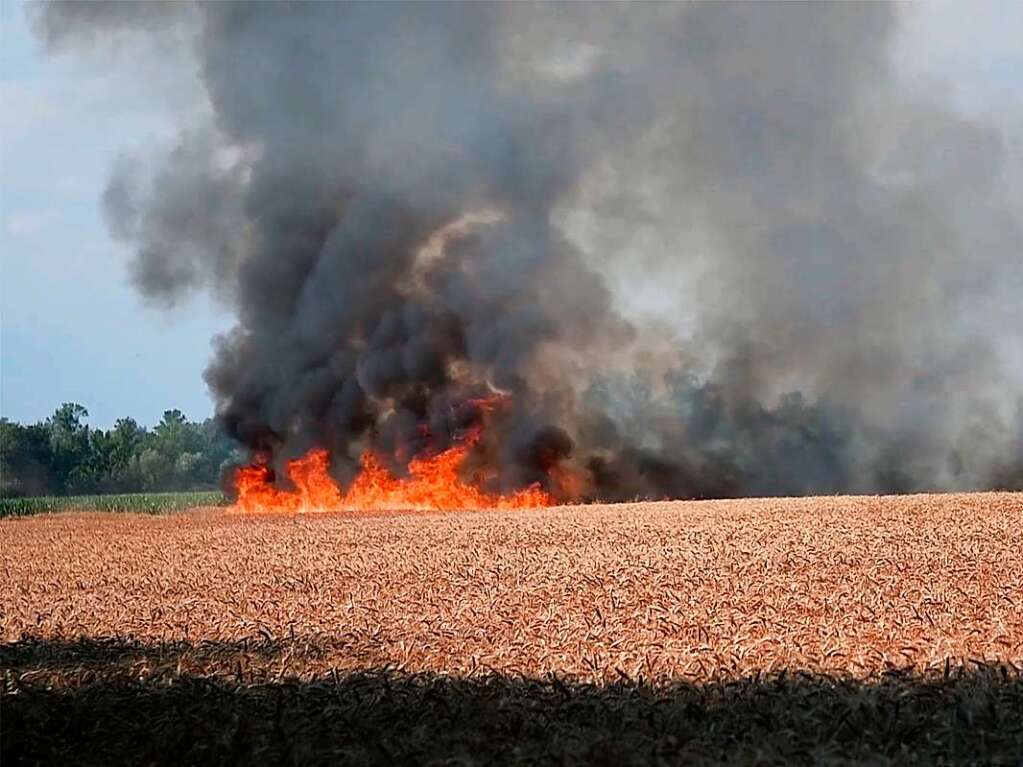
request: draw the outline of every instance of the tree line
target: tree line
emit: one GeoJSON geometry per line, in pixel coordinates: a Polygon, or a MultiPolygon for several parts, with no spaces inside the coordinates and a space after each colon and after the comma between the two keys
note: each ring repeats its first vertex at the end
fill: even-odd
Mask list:
{"type": "Polygon", "coordinates": [[[214,418],[192,423],[177,409],[164,411],[162,420],[152,429],[141,426],[132,418],[120,418],[109,431],[90,427],[84,421],[88,416],[88,409],[77,403],[64,403],[45,421],[28,426],[0,417],[0,497],[202,490],[219,488],[222,470],[238,458],[236,444],[222,433],[214,418]]]}

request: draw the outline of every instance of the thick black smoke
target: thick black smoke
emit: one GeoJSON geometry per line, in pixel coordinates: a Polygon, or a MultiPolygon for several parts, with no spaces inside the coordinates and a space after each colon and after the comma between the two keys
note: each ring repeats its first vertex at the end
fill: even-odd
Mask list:
{"type": "Polygon", "coordinates": [[[403,463],[421,450],[442,448],[482,416],[472,399],[506,393],[479,449],[501,490],[549,478],[557,464],[582,477],[582,496],[608,499],[1019,486],[1023,481],[1022,370],[1023,233],[1004,187],[1012,166],[1000,134],[901,84],[888,58],[898,17],[882,4],[649,4],[218,3],[209,5],[51,4],[31,9],[40,38],[55,49],[175,36],[190,41],[212,119],[183,118],[179,143],[163,155],[121,160],[103,198],[113,233],[135,245],[131,276],[144,295],[168,305],[194,289],[210,289],[236,307],[238,327],[217,341],[206,378],[229,433],[279,462],[317,445],[330,448],[337,477],[345,481],[366,446],[403,463]]]}

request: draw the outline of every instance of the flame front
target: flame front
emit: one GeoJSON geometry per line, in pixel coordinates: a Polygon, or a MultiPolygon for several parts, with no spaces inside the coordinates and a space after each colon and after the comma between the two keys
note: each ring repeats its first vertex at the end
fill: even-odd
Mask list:
{"type": "Polygon", "coordinates": [[[270,468],[257,464],[238,469],[235,476],[237,495],[235,510],[248,513],[265,512],[306,512],[344,510],[357,511],[380,510],[457,510],[487,508],[531,508],[555,505],[555,498],[537,485],[506,495],[493,495],[462,479],[460,469],[475,441],[475,437],[433,456],[413,459],[409,464],[407,478],[396,478],[371,451],[363,452],[359,474],[344,493],[329,475],[329,456],[326,450],[314,449],[303,457],[288,463],[288,476],[295,487],[293,491],[282,490],[273,484],[270,468]]]}

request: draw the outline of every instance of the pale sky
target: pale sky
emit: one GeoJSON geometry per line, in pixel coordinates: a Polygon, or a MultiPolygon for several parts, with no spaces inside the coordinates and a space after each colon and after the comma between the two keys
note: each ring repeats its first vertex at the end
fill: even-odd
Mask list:
{"type": "MultiPolygon", "coordinates": [[[[121,53],[119,63],[131,67],[141,55],[150,77],[143,90],[135,78],[118,80],[109,61],[42,53],[29,31],[21,3],[0,0],[0,335],[0,415],[25,422],[43,419],[63,401],[77,401],[89,409],[93,426],[108,427],[117,417],[130,416],[151,426],[165,409],[177,407],[196,420],[213,413],[202,378],[213,333],[231,327],[231,315],[202,296],[170,311],[145,306],[129,284],[125,268],[128,252],[108,236],[99,205],[111,164],[119,153],[171,137],[183,111],[205,108],[197,81],[182,81],[180,61],[161,63],[171,52],[139,49],[121,53]]],[[[923,87],[945,89],[959,108],[1002,124],[1019,149],[1023,111],[1023,3],[1010,1],[999,3],[931,3],[902,6],[905,27],[894,57],[905,77],[923,87]]]]}

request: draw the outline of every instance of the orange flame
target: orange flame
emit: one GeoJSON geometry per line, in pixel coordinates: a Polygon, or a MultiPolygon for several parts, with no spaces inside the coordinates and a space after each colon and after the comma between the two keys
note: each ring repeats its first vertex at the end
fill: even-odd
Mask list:
{"type": "Polygon", "coordinates": [[[460,478],[459,469],[480,434],[476,431],[467,440],[434,456],[410,460],[408,478],[396,478],[370,450],[363,453],[359,473],[347,491],[342,492],[328,473],[329,457],[326,450],[314,449],[301,458],[288,462],[288,476],[295,487],[294,491],[281,490],[272,483],[270,468],[260,464],[239,468],[235,476],[237,495],[235,510],[248,513],[265,512],[303,512],[345,510],[361,511],[376,510],[457,510],[487,508],[532,508],[555,505],[555,498],[537,485],[506,495],[491,495],[460,478]]]}

